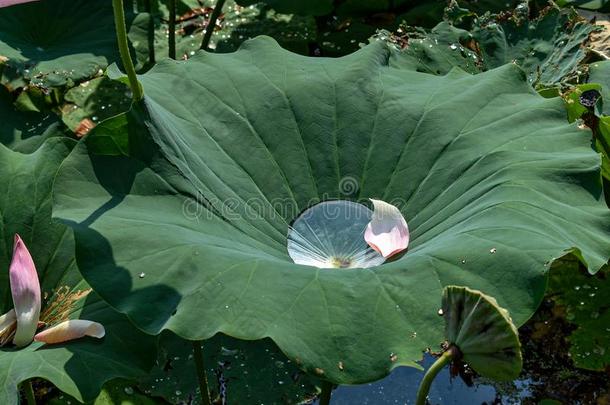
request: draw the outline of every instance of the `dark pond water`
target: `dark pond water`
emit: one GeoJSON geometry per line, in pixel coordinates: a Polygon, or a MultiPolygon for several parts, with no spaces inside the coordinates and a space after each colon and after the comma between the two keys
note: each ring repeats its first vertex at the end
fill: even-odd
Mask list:
{"type": "MultiPolygon", "coordinates": [[[[393,405],[414,404],[418,387],[424,372],[408,367],[400,367],[384,379],[373,383],[356,386],[341,386],[333,391],[331,405],[352,405],[356,404],[369,405],[393,405]]],[[[483,384],[476,384],[469,388],[461,378],[450,378],[448,366],[439,373],[432,386],[429,398],[431,404],[449,405],[454,404],[511,404],[521,402],[512,395],[510,399],[499,392],[494,386],[483,384]]],[[[516,395],[525,397],[529,395],[528,384],[523,382],[517,382],[521,389],[516,395]]],[[[426,369],[435,361],[431,356],[427,355],[422,363],[426,369]]]]}

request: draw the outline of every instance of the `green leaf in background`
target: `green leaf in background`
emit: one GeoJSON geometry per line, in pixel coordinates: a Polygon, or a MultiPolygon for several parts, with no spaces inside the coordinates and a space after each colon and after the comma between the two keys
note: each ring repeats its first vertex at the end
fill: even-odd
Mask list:
{"type": "Polygon", "coordinates": [[[587,22],[571,10],[562,10],[551,6],[547,8],[534,20],[530,20],[527,3],[521,3],[508,19],[505,15],[481,17],[472,32],[479,45],[486,68],[493,68],[514,61],[527,72],[528,81],[534,85],[548,86],[568,80],[578,75],[579,64],[583,61],[586,55],[586,49],[582,46],[589,40],[589,35],[598,28],[587,22]]]}
{"type": "Polygon", "coordinates": [[[23,76],[27,81],[36,86],[47,87],[71,86],[79,82],[96,76],[112,62],[119,60],[118,50],[114,28],[112,1],[90,0],[41,0],[0,9],[0,56],[8,58],[6,69],[16,71],[17,76],[23,76]]]}
{"type": "MultiPolygon", "coordinates": [[[[244,341],[219,334],[204,343],[203,348],[207,367],[206,371],[212,397],[219,399],[220,383],[223,379],[226,383],[226,401],[230,404],[258,404],[262,403],[279,404],[301,404],[314,398],[318,394],[317,381],[301,372],[297,366],[283,355],[269,339],[258,341],[244,341]]],[[[202,404],[193,356],[193,344],[170,333],[165,333],[160,338],[157,365],[148,376],[140,380],[140,388],[149,395],[163,398],[172,404],[189,403],[193,405],[202,404]]]]}
{"type": "Polygon", "coordinates": [[[588,44],[588,47],[592,55],[590,55],[596,59],[606,60],[610,58],[610,14],[579,9],[578,14],[587,20],[595,23],[595,25],[601,29],[595,32],[590,35],[590,40],[588,44]]]}
{"type": "Polygon", "coordinates": [[[219,332],[242,339],[271,338],[286,355],[309,372],[337,383],[358,383],[378,379],[400,364],[414,366],[426,347],[436,347],[443,339],[443,323],[437,312],[444,285],[464,285],[496,298],[519,326],[530,317],[543,297],[549,263],[569,251],[576,251],[593,274],[608,261],[610,217],[600,186],[600,158],[576,127],[567,123],[562,99],[544,99],[533,90],[520,69],[512,64],[473,77],[458,70],[441,77],[395,67],[394,51],[379,41],[343,59],[308,58],[283,50],[272,40],[265,37],[246,42],[238,52],[223,55],[202,53],[185,62],[165,61],[140,78],[145,92],[145,113],[129,113],[144,124],[129,129],[129,156],[96,156],[86,148],[96,136],[95,129],[63,164],[54,184],[54,215],[76,230],[78,266],[97,293],[147,332],[157,334],[166,328],[191,341],[211,337],[219,332]],[[293,264],[286,251],[288,225],[305,209],[320,200],[382,198],[399,206],[411,229],[410,251],[398,260],[370,269],[321,269],[293,264]],[[346,182],[357,186],[347,191],[346,182]]]}
{"type": "Polygon", "coordinates": [[[472,36],[468,31],[455,27],[447,22],[442,22],[428,32],[420,28],[403,27],[394,34],[384,31],[378,33],[372,40],[387,41],[395,45],[398,50],[400,56],[396,58],[397,64],[402,68],[438,75],[444,75],[456,67],[473,74],[480,73],[483,68],[483,62],[475,49],[468,49],[465,45],[472,45],[472,36]]]}
{"type": "Polygon", "coordinates": [[[62,107],[62,120],[72,131],[76,131],[84,120],[90,120],[93,125],[97,124],[108,118],[127,111],[131,105],[131,92],[128,85],[120,81],[113,80],[105,76],[86,81],[67,91],[64,96],[65,103],[62,107]]]}
{"type": "Polygon", "coordinates": [[[582,105],[580,99],[583,94],[588,91],[596,91],[601,92],[601,86],[596,83],[588,83],[586,84],[578,85],[573,88],[563,96],[566,104],[567,116],[569,122],[573,122],[581,117],[590,111],[588,107],[582,105]]]}
{"type": "Polygon", "coordinates": [[[520,345],[517,329],[513,323],[508,311],[498,305],[495,299],[479,292],[466,287],[448,286],[444,289],[442,308],[446,323],[446,336],[449,344],[457,346],[464,362],[473,368],[481,376],[498,380],[510,381],[518,377],[522,368],[521,343],[520,345]]]}
{"type": "Polygon", "coordinates": [[[0,403],[10,405],[19,403],[18,384],[33,377],[40,377],[50,381],[63,391],[80,400],[89,400],[95,398],[104,382],[116,377],[137,377],[147,372],[152,365],[155,348],[155,339],[136,330],[124,316],[114,311],[93,292],[76,302],[74,293],[89,289],[76,268],[72,231],[67,227],[51,219],[51,185],[60,164],[68,154],[74,142],[68,139],[49,139],[34,154],[26,155],[12,151],[0,145],[0,231],[0,313],[4,313],[12,307],[8,278],[14,233],[19,233],[29,248],[37,268],[43,292],[48,297],[43,304],[42,319],[48,322],[56,317],[80,317],[102,323],[106,329],[106,337],[100,340],[86,338],[64,344],[45,346],[37,342],[19,350],[8,347],[0,349],[0,403]]]}
{"type": "Polygon", "coordinates": [[[596,84],[600,85],[601,89],[600,90],[604,104],[603,113],[606,115],[610,115],[610,61],[603,61],[601,62],[596,62],[589,65],[589,75],[588,82],[592,84],[596,84]]]}
{"type": "MultiPolygon", "coordinates": [[[[258,3],[245,7],[240,6],[231,0],[227,0],[210,41],[210,48],[217,52],[233,52],[246,40],[263,34],[273,37],[285,48],[297,53],[308,54],[310,43],[315,41],[317,28],[314,18],[310,16],[288,15],[278,13],[258,3]]],[[[178,59],[187,59],[199,51],[204,31],[216,1],[206,0],[202,2],[203,8],[196,0],[185,0],[177,5],[176,54],[178,59]]],[[[131,26],[129,36],[134,46],[140,67],[149,64],[149,43],[147,30],[150,22],[147,16],[140,15],[131,26]]],[[[168,57],[168,45],[167,30],[168,12],[164,5],[153,15],[155,31],[153,44],[156,59],[161,60],[168,57]]]]}
{"type": "MultiPolygon", "coordinates": [[[[153,398],[138,391],[135,387],[133,382],[128,380],[116,379],[105,384],[100,393],[93,401],[87,403],[91,405],[167,405],[167,402],[161,399],[153,398]]],[[[47,405],[74,405],[77,400],[72,397],[65,394],[59,394],[51,398],[45,399],[47,405]]]]}
{"type": "MultiPolygon", "coordinates": [[[[279,13],[309,15],[322,15],[330,13],[333,8],[333,0],[294,0],[290,1],[280,0],[264,0],[264,2],[279,13]]],[[[238,0],[236,1],[239,5],[246,6],[251,6],[261,2],[258,0],[238,0]]]]}
{"type": "Polygon", "coordinates": [[[10,148],[15,149],[21,147],[21,151],[27,152],[36,149],[42,142],[45,137],[41,136],[47,128],[57,121],[56,115],[49,113],[29,112],[23,112],[17,110],[11,95],[5,87],[0,84],[0,143],[10,148]]]}
{"type": "Polygon", "coordinates": [[[550,295],[556,304],[564,308],[566,316],[566,320],[575,326],[574,331],[569,335],[568,339],[571,344],[570,350],[571,358],[577,367],[592,370],[605,370],[610,364],[610,306],[608,302],[608,297],[610,293],[610,285],[609,280],[610,272],[607,268],[592,276],[582,269],[579,262],[572,258],[565,258],[555,265],[550,273],[549,284],[550,295]]]}
{"type": "Polygon", "coordinates": [[[575,7],[603,12],[610,12],[610,6],[608,0],[558,0],[557,3],[559,6],[566,7],[575,7]]]}
{"type": "Polygon", "coordinates": [[[589,35],[599,28],[587,22],[572,11],[549,7],[533,20],[529,20],[529,11],[526,3],[522,3],[514,11],[495,14],[486,14],[474,20],[473,26],[467,30],[455,27],[448,21],[443,21],[428,32],[420,28],[402,27],[393,34],[381,33],[381,38],[397,45],[403,49],[402,53],[403,65],[414,70],[436,74],[445,74],[456,66],[470,73],[485,71],[510,63],[515,63],[525,70],[532,85],[543,87],[556,87],[574,79],[582,73],[579,69],[586,55],[585,45],[589,39],[589,35]]]}

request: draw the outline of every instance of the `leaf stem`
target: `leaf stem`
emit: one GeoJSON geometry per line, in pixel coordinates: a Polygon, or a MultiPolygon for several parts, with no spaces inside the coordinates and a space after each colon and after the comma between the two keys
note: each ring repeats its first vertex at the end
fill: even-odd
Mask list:
{"type": "Polygon", "coordinates": [[[176,59],[176,45],[175,34],[176,28],[175,30],[176,24],[176,0],[169,0],[168,5],[169,9],[168,36],[168,50],[169,48],[168,55],[170,59],[176,59]]]}
{"type": "Polygon", "coordinates": [[[216,25],[216,22],[222,11],[223,5],[224,7],[225,0],[218,0],[210,17],[206,26],[205,33],[201,44],[200,49],[207,50],[213,33],[216,25]]]}
{"type": "Polygon", "coordinates": [[[203,405],[211,405],[210,393],[209,392],[207,377],[205,369],[204,359],[202,349],[202,341],[194,341],[192,342],[194,354],[194,359],[198,376],[198,379],[201,395],[203,405]]]}
{"type": "Polygon", "coordinates": [[[135,69],[130,53],[128,43],[123,0],[112,0],[114,13],[115,27],[118,45],[123,66],[126,71],[128,77],[134,100],[139,102],[143,97],[140,85],[137,80],[137,77],[135,69]]]}
{"type": "Polygon", "coordinates": [[[34,391],[31,382],[31,380],[27,380],[22,383],[22,388],[23,388],[27,404],[30,405],[36,405],[36,401],[34,391]]]}
{"type": "Polygon", "coordinates": [[[319,405],[329,405],[330,403],[331,396],[332,392],[332,387],[333,387],[332,383],[323,380],[322,383],[322,390],[319,399],[319,405]]]}
{"type": "Polygon", "coordinates": [[[430,388],[432,383],[436,376],[452,359],[454,355],[454,349],[452,345],[451,347],[442,354],[432,365],[425,374],[423,379],[420,384],[417,394],[416,405],[425,405],[426,403],[430,388]]]}

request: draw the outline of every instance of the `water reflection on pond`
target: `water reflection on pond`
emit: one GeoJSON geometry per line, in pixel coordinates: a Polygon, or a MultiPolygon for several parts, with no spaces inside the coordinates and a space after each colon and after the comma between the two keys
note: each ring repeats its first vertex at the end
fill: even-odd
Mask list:
{"type": "MultiPolygon", "coordinates": [[[[424,373],[411,367],[401,367],[396,369],[387,377],[377,382],[356,386],[342,386],[333,391],[331,405],[402,405],[415,403],[417,389],[424,373]]],[[[461,378],[450,378],[448,367],[441,371],[432,385],[430,392],[430,403],[434,405],[459,405],[467,404],[471,405],[484,404],[513,404],[521,402],[514,399],[503,398],[492,385],[476,384],[472,387],[468,387],[461,378]]],[[[435,361],[432,356],[426,354],[423,364],[426,369],[435,361]]],[[[520,384],[523,388],[520,393],[520,397],[527,397],[528,391],[525,384],[520,384]]]]}

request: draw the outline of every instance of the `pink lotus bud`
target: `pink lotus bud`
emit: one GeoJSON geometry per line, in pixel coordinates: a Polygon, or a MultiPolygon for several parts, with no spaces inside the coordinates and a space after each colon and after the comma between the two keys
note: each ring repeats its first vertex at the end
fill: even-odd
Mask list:
{"type": "Polygon", "coordinates": [[[35,1],[37,0],[0,0],[0,8],[6,7],[18,4],[25,3],[35,1]]]}
{"type": "Polygon", "coordinates": [[[32,340],[37,329],[41,307],[41,291],[37,272],[32,258],[27,248],[19,235],[15,234],[15,238],[13,255],[9,270],[11,290],[17,322],[17,328],[13,342],[16,346],[21,347],[28,345],[32,340]]]}

